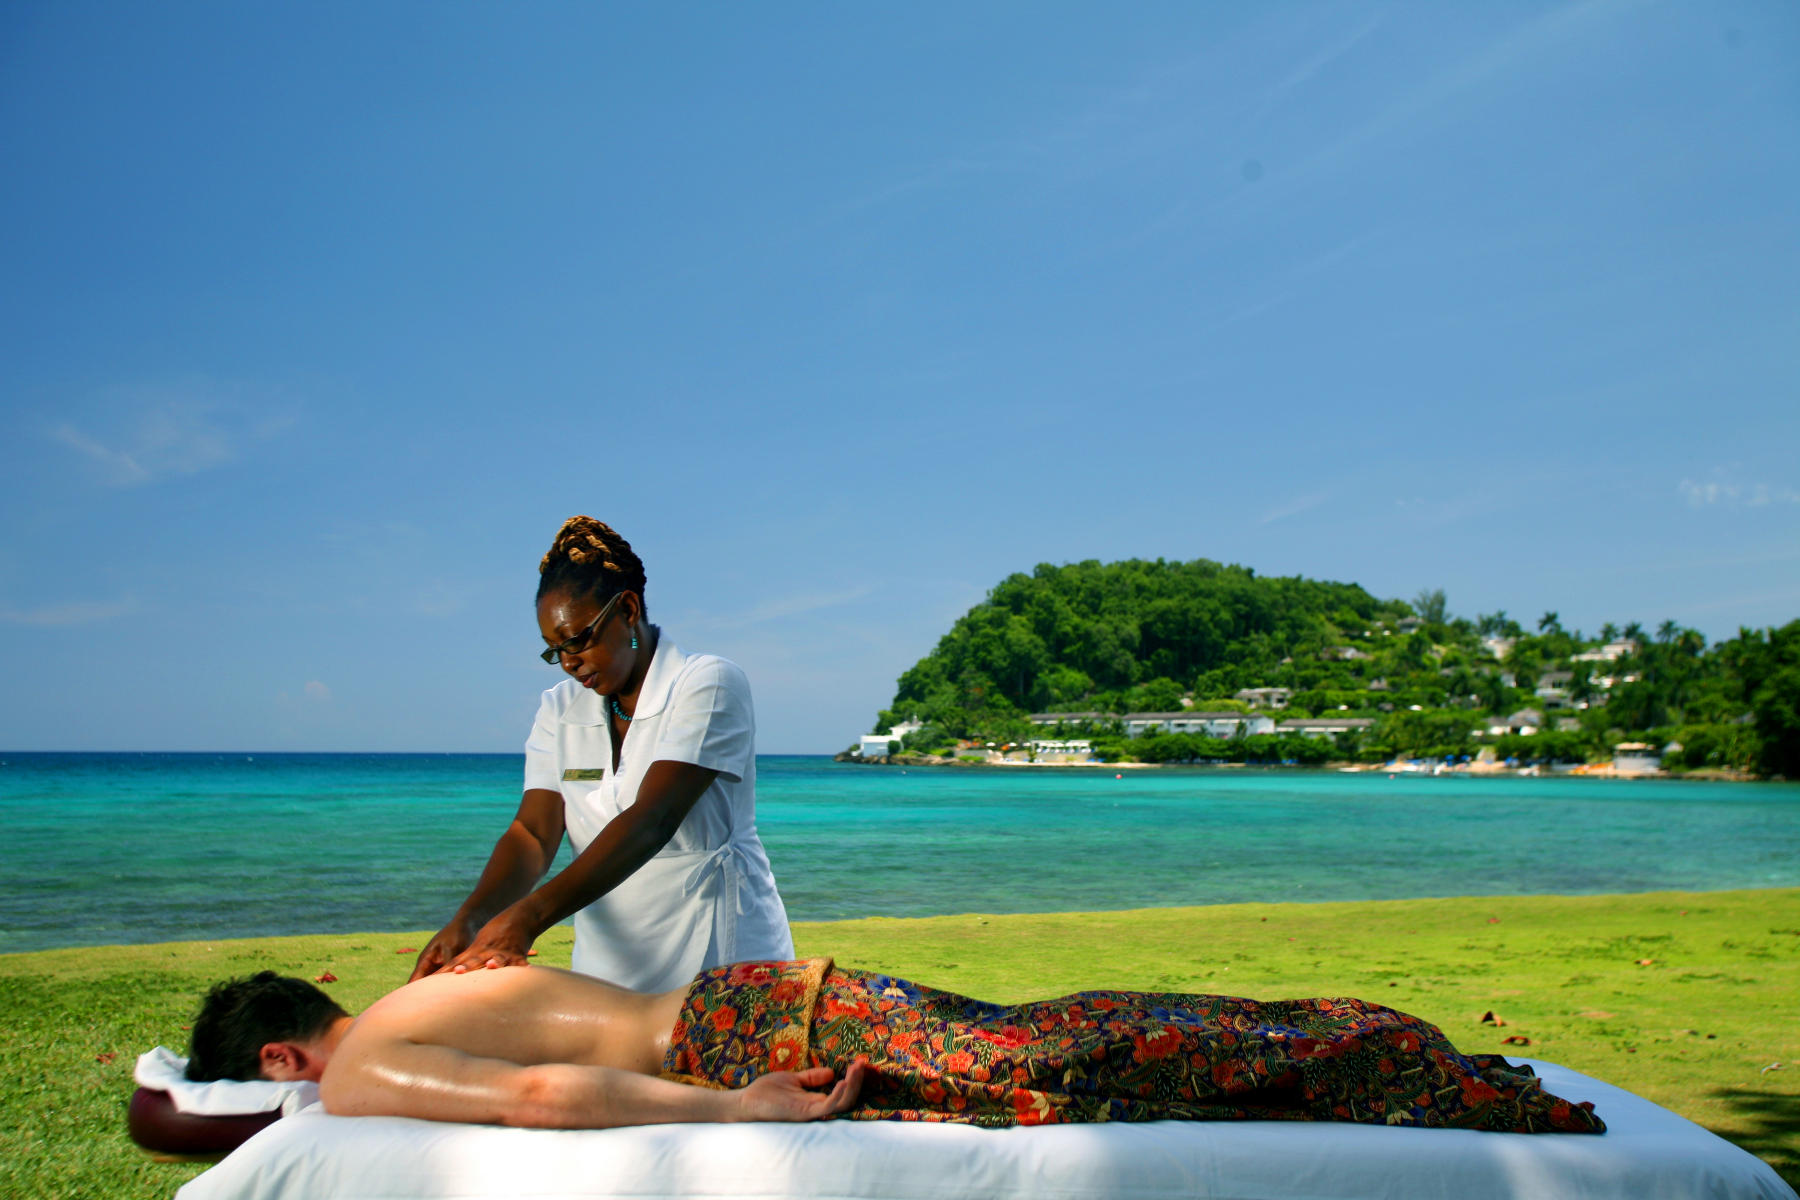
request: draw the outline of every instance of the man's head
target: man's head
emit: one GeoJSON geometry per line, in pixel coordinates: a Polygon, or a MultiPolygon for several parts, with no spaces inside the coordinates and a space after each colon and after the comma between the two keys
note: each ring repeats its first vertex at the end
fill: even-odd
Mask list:
{"type": "Polygon", "coordinates": [[[316,1078],[329,1054],[328,1035],[348,1014],[324,992],[307,982],[267,971],[217,984],[207,994],[192,1029],[187,1076],[195,1081],[316,1078]]]}

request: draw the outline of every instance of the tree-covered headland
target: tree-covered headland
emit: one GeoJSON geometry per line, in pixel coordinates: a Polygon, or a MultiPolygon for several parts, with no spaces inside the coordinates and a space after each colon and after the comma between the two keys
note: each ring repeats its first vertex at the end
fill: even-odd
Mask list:
{"type": "Polygon", "coordinates": [[[899,680],[893,703],[877,718],[876,733],[904,723],[923,723],[900,739],[908,752],[949,753],[960,743],[1085,736],[1108,761],[1308,761],[1475,756],[1489,746],[1499,758],[1530,762],[1609,760],[1617,743],[1636,740],[1670,750],[1663,765],[1800,776],[1800,620],[1709,645],[1701,634],[1673,623],[1605,625],[1593,635],[1564,627],[1555,611],[1527,626],[1500,611],[1469,618],[1450,614],[1441,589],[1406,600],[1376,598],[1357,585],[1292,577],[1258,577],[1253,570],[1206,560],[1048,565],[1004,579],[899,680]],[[1127,738],[1120,718],[1127,713],[1242,710],[1271,702],[1251,689],[1286,689],[1277,718],[1365,717],[1373,724],[1328,739],[1283,733],[1222,738],[1167,732],[1127,738]],[[1053,725],[1029,722],[1033,714],[1071,714],[1053,725]]]}

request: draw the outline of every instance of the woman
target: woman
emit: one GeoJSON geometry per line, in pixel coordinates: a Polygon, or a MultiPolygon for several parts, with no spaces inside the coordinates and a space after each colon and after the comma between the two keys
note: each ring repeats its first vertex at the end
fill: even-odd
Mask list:
{"type": "Polygon", "coordinates": [[[571,676],[545,692],[526,750],[525,790],[521,804],[467,900],[421,953],[411,976],[521,964],[541,932],[573,914],[576,922],[573,970],[638,990],[659,991],[679,986],[707,967],[744,959],[788,959],[794,955],[786,915],[754,823],[754,721],[747,681],[739,667],[717,656],[684,654],[646,619],[644,567],[630,545],[606,524],[584,515],[567,520],[540,565],[537,611],[545,659],[571,676]],[[567,868],[539,886],[566,829],[577,856],[567,868]]]}

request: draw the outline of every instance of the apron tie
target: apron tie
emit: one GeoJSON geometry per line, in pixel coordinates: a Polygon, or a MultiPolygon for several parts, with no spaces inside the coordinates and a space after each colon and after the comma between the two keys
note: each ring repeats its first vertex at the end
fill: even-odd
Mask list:
{"type": "Polygon", "coordinates": [[[683,885],[684,895],[691,897],[702,889],[714,876],[722,876],[723,895],[717,907],[720,951],[726,962],[734,961],[737,951],[737,917],[745,913],[742,883],[743,873],[741,861],[748,858],[745,844],[734,839],[726,842],[711,852],[690,870],[683,885]]]}

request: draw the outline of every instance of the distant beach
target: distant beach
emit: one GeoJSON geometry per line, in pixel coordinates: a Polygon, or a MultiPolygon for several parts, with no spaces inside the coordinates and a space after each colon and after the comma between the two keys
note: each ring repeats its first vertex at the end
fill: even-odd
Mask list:
{"type": "MultiPolygon", "coordinates": [[[[1800,886],[1800,784],[1735,785],[1653,779],[1615,787],[1560,777],[1494,779],[1272,770],[920,770],[855,768],[819,757],[759,757],[759,824],[792,918],[801,921],[968,912],[1090,911],[1264,901],[1360,900],[1463,895],[1616,893],[1800,886]]],[[[10,844],[0,867],[0,931],[10,949],[438,926],[458,900],[517,804],[522,767],[519,755],[10,754],[0,754],[0,804],[10,844]]]]}

